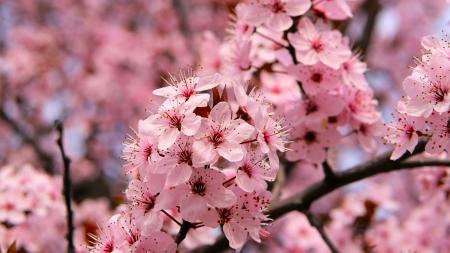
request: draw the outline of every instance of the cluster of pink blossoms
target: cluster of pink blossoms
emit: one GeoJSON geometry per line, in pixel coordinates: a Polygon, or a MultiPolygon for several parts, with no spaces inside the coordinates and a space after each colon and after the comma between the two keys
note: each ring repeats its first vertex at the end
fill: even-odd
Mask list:
{"type": "MultiPolygon", "coordinates": [[[[340,31],[334,29],[320,18],[313,20],[306,15],[310,8],[322,13],[329,19],[339,20],[351,16],[350,8],[345,1],[312,1],[299,1],[248,1],[237,5],[234,20],[231,26],[229,39],[216,56],[206,55],[202,56],[202,62],[211,69],[217,70],[230,75],[238,75],[247,81],[259,76],[264,96],[277,107],[276,112],[285,115],[292,130],[289,138],[291,142],[288,148],[287,159],[293,161],[301,161],[319,165],[326,160],[328,151],[350,135],[355,136],[366,152],[372,152],[376,150],[377,139],[383,132],[381,115],[377,109],[378,103],[364,76],[366,64],[360,61],[357,54],[352,53],[348,38],[344,37],[340,31]]],[[[217,44],[209,33],[204,44],[205,49],[217,44]]]]}
{"type": "Polygon", "coordinates": [[[396,121],[388,125],[389,133],[385,138],[387,142],[396,145],[391,158],[396,160],[407,151],[412,152],[418,143],[420,137],[425,136],[430,138],[424,149],[429,153],[438,155],[450,151],[450,47],[448,42],[439,40],[432,36],[428,36],[422,39],[422,45],[425,51],[421,58],[418,65],[413,69],[412,74],[405,79],[403,83],[403,88],[406,95],[399,102],[397,107],[398,115],[396,115],[396,121]]]}
{"type": "Polygon", "coordinates": [[[284,152],[286,130],[273,116],[270,106],[263,101],[254,89],[248,95],[246,89],[241,82],[225,78],[218,74],[209,76],[198,76],[192,73],[182,74],[180,79],[171,76],[167,86],[156,90],[153,93],[164,98],[157,110],[144,120],[139,121],[136,137],[132,137],[125,147],[125,158],[128,162],[125,167],[131,179],[126,192],[129,203],[124,211],[113,217],[97,239],[98,243],[93,247],[93,252],[174,252],[177,247],[164,222],[164,218],[182,219],[184,223],[189,222],[194,228],[203,226],[214,228],[221,226],[233,249],[240,249],[249,237],[258,242],[264,231],[263,226],[268,219],[263,212],[268,206],[272,194],[267,189],[267,182],[275,179],[279,166],[277,151],[284,152]]]}
{"type": "MultiPolygon", "coordinates": [[[[0,168],[0,252],[4,252],[15,241],[17,252],[57,253],[65,251],[66,245],[65,235],[67,231],[66,224],[66,208],[63,200],[61,178],[50,176],[30,165],[21,166],[7,166],[0,168]]],[[[76,214],[74,222],[75,228],[75,244],[77,253],[87,252],[85,245],[90,241],[89,235],[96,232],[97,223],[101,222],[110,212],[109,203],[104,200],[90,200],[83,202],[79,205],[74,204],[73,209],[76,214]]]]}

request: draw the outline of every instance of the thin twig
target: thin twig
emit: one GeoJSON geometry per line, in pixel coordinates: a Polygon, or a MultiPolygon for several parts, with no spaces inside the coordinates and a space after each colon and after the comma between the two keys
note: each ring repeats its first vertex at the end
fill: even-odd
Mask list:
{"type": "Polygon", "coordinates": [[[367,19],[363,32],[363,34],[360,39],[356,42],[356,47],[360,50],[362,59],[366,59],[373,35],[373,33],[375,29],[376,21],[378,14],[380,11],[382,6],[381,5],[378,0],[366,0],[366,1],[363,6],[367,14],[367,19]]]}
{"type": "Polygon", "coordinates": [[[72,189],[70,174],[70,165],[71,161],[69,157],[66,155],[63,142],[63,138],[64,130],[62,122],[56,120],[55,125],[56,129],[58,132],[57,144],[60,150],[63,163],[64,167],[63,176],[63,193],[66,207],[67,215],[67,227],[68,231],[66,236],[68,244],[67,253],[75,253],[74,240],[74,232],[73,213],[71,205],[71,187],[72,189]]]}
{"type": "Polygon", "coordinates": [[[302,210],[302,212],[303,213],[304,213],[308,220],[311,225],[316,228],[322,238],[327,245],[329,249],[330,249],[332,253],[339,253],[339,251],[337,248],[330,239],[326,233],[323,225],[320,221],[309,209],[302,210]]]}
{"type": "Polygon", "coordinates": [[[171,215],[166,211],[165,210],[161,210],[161,212],[162,212],[173,221],[180,226],[182,226],[182,223],[181,223],[177,220],[171,215]]]}
{"type": "Polygon", "coordinates": [[[185,220],[183,220],[183,223],[182,223],[179,231],[176,237],[175,241],[177,244],[178,245],[186,238],[187,234],[191,228],[194,228],[194,225],[191,223],[185,220]]]}

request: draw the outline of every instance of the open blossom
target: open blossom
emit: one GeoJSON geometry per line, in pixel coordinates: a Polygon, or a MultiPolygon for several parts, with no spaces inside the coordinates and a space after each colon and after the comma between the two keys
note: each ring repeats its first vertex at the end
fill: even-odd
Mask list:
{"type": "Polygon", "coordinates": [[[239,187],[230,187],[237,197],[237,201],[234,205],[227,208],[217,208],[209,210],[205,219],[205,226],[215,227],[219,224],[223,226],[223,230],[225,235],[229,241],[230,245],[233,249],[240,250],[249,237],[258,242],[260,242],[260,233],[263,232],[261,227],[267,218],[262,212],[267,209],[270,201],[271,195],[269,191],[259,192],[254,192],[248,193],[238,188],[239,187]]]}
{"type": "Polygon", "coordinates": [[[289,33],[288,36],[289,42],[293,45],[296,50],[297,59],[302,63],[306,65],[312,65],[320,62],[334,69],[338,69],[342,63],[348,60],[351,55],[351,51],[344,41],[341,34],[337,31],[331,30],[333,31],[327,30],[319,31],[309,19],[305,17],[300,20],[298,27],[298,32],[294,33],[289,33]]]}
{"type": "Polygon", "coordinates": [[[448,111],[450,107],[450,75],[448,74],[450,71],[450,61],[447,56],[440,55],[431,57],[433,58],[423,66],[416,67],[411,75],[405,79],[403,85],[405,92],[410,99],[407,103],[407,110],[410,115],[415,116],[422,116],[426,117],[430,116],[433,110],[439,113],[443,113],[448,111]]]}
{"type": "Polygon", "coordinates": [[[369,88],[367,81],[364,76],[365,71],[366,72],[367,68],[366,64],[362,62],[359,60],[357,55],[354,55],[341,65],[341,69],[340,69],[342,77],[343,80],[346,85],[349,85],[361,90],[368,90],[369,88]]]}
{"type": "Polygon", "coordinates": [[[320,123],[314,122],[307,122],[299,124],[292,129],[292,133],[291,137],[292,141],[287,152],[287,158],[292,161],[304,160],[319,164],[323,162],[326,158],[326,149],[332,146],[337,144],[340,136],[336,129],[330,128],[324,128],[320,123]]]}
{"type": "Polygon", "coordinates": [[[162,226],[163,222],[160,212],[161,209],[169,207],[165,197],[161,195],[165,182],[165,175],[155,175],[149,174],[142,180],[135,179],[131,181],[126,192],[127,198],[131,201],[132,211],[136,217],[142,217],[142,221],[146,230],[144,232],[159,230],[162,226]]]}
{"type": "Polygon", "coordinates": [[[200,76],[194,76],[193,73],[187,73],[185,77],[184,73],[180,79],[175,78],[174,76],[170,75],[170,80],[166,81],[168,86],[154,90],[153,94],[164,97],[169,98],[181,97],[186,100],[193,98],[202,100],[205,104],[209,99],[209,94],[201,92],[211,89],[219,85],[220,76],[218,74],[214,75],[206,76],[198,77],[200,76]]]}
{"type": "Polygon", "coordinates": [[[226,208],[231,206],[236,202],[236,197],[233,192],[222,185],[225,181],[225,175],[220,171],[210,168],[194,168],[190,179],[186,183],[176,187],[171,194],[173,198],[179,199],[180,213],[183,218],[184,219],[191,222],[195,222],[202,218],[207,212],[209,207],[226,208]]]}
{"type": "Polygon", "coordinates": [[[318,63],[314,65],[304,65],[300,64],[296,65],[292,65],[288,67],[288,73],[296,77],[297,80],[301,81],[306,92],[313,95],[317,94],[323,91],[330,91],[337,88],[341,85],[339,77],[339,72],[321,63],[318,63]]]}
{"type": "Polygon", "coordinates": [[[403,115],[399,115],[396,121],[388,125],[387,124],[388,133],[385,137],[386,141],[396,145],[390,159],[395,160],[402,156],[406,151],[413,152],[415,147],[419,140],[419,132],[423,130],[424,124],[424,120],[420,118],[417,118],[403,115]]]}
{"type": "Polygon", "coordinates": [[[277,170],[269,165],[262,154],[255,152],[247,153],[243,160],[235,164],[236,170],[236,184],[242,189],[247,192],[251,192],[255,191],[259,192],[264,191],[267,187],[266,181],[272,181],[275,179],[277,170]]]}
{"type": "Polygon", "coordinates": [[[154,135],[159,136],[158,141],[158,148],[163,150],[164,149],[170,148],[180,135],[182,133],[188,136],[192,136],[196,134],[201,124],[201,118],[193,113],[194,109],[202,102],[198,99],[192,99],[186,102],[178,98],[166,100],[161,108],[159,109],[158,114],[151,115],[146,119],[139,122],[139,127],[138,132],[144,135],[154,135]]]}
{"type": "Polygon", "coordinates": [[[350,6],[348,4],[349,0],[314,0],[313,3],[313,9],[322,12],[326,18],[334,20],[342,20],[353,17],[350,6]]]}
{"type": "Polygon", "coordinates": [[[164,158],[159,160],[159,162],[154,166],[153,171],[156,173],[167,174],[167,181],[166,183],[170,186],[174,186],[185,182],[189,179],[192,172],[192,168],[193,164],[192,160],[193,148],[192,150],[193,137],[180,137],[173,146],[161,154],[164,158]]]}
{"type": "Polygon", "coordinates": [[[258,0],[252,2],[248,5],[252,12],[259,13],[258,18],[254,18],[251,20],[254,25],[259,25],[264,24],[270,29],[276,31],[284,31],[291,27],[293,23],[292,17],[299,16],[305,13],[310,9],[311,5],[311,0],[258,0]]]}
{"type": "Polygon", "coordinates": [[[198,140],[194,142],[193,146],[194,152],[194,164],[206,164],[215,162],[220,156],[232,162],[236,162],[242,160],[244,153],[241,143],[249,138],[254,131],[253,127],[241,119],[232,119],[232,113],[229,104],[221,102],[214,106],[209,115],[208,119],[203,119],[201,130],[197,136],[198,140]]]}
{"type": "Polygon", "coordinates": [[[124,158],[127,162],[124,167],[127,169],[127,173],[136,174],[142,173],[144,171],[149,169],[150,164],[155,162],[159,157],[157,150],[157,143],[155,139],[151,136],[146,136],[140,135],[136,132],[137,138],[130,136],[128,141],[129,142],[125,143],[123,154],[124,152],[124,158]]]}

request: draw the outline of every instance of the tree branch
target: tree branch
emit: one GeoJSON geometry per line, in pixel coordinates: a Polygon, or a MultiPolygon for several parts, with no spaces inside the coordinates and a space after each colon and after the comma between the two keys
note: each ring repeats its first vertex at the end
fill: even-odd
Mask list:
{"type": "Polygon", "coordinates": [[[364,3],[363,7],[365,10],[367,14],[367,18],[363,33],[363,34],[360,39],[356,43],[356,47],[360,49],[362,60],[366,59],[372,38],[372,37],[376,23],[377,16],[380,11],[382,6],[381,5],[378,0],[368,0],[364,3]]]}
{"type": "Polygon", "coordinates": [[[186,238],[187,234],[191,228],[194,228],[194,225],[191,223],[185,220],[183,220],[183,223],[182,223],[179,231],[176,237],[175,241],[177,244],[178,245],[186,238]]]}
{"type": "Polygon", "coordinates": [[[74,240],[74,230],[73,217],[73,213],[71,205],[71,187],[72,189],[70,174],[70,165],[71,161],[69,157],[66,155],[63,143],[63,137],[64,131],[62,122],[56,121],[55,124],[56,130],[58,131],[58,135],[57,144],[60,150],[63,163],[64,167],[63,176],[63,193],[66,207],[67,215],[67,227],[68,231],[66,236],[68,244],[67,253],[75,253],[74,240]]]}
{"type": "Polygon", "coordinates": [[[327,245],[329,249],[330,249],[332,253],[339,253],[339,251],[333,243],[329,238],[324,229],[323,225],[317,217],[313,215],[311,211],[308,209],[302,210],[302,212],[303,213],[304,213],[308,220],[311,225],[311,226],[315,227],[324,241],[327,245]]]}
{"type": "MultiPolygon", "coordinates": [[[[395,161],[390,160],[391,153],[389,152],[363,164],[344,171],[334,173],[335,177],[333,181],[329,182],[325,178],[322,180],[313,184],[302,192],[276,203],[266,214],[274,220],[292,211],[301,211],[308,210],[312,203],[339,188],[378,174],[408,169],[415,169],[430,166],[441,166],[450,167],[450,160],[444,160],[404,161],[414,155],[422,153],[425,149],[426,141],[421,141],[412,154],[405,154],[399,159],[395,161]]],[[[220,252],[227,249],[227,242],[226,238],[222,236],[215,244],[198,248],[193,251],[195,253],[220,252]]]]}

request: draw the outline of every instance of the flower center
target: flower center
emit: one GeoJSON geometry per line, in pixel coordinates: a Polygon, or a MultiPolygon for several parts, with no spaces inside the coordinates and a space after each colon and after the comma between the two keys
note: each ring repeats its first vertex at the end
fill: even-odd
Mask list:
{"type": "Polygon", "coordinates": [[[223,225],[223,224],[227,223],[231,220],[232,216],[232,213],[231,208],[222,208],[217,210],[219,217],[219,223],[223,225]]]}
{"type": "Polygon", "coordinates": [[[202,181],[202,177],[201,176],[198,180],[191,184],[191,189],[192,193],[202,196],[204,196],[206,192],[206,184],[202,181]]]}
{"type": "Polygon", "coordinates": [[[413,126],[407,126],[406,130],[405,128],[405,133],[408,138],[411,139],[413,135],[413,134],[415,131],[413,126]]]}
{"type": "Polygon", "coordinates": [[[311,144],[316,141],[316,133],[312,131],[308,131],[304,136],[304,139],[307,144],[311,144]]]}
{"type": "Polygon", "coordinates": [[[168,115],[169,122],[169,126],[173,128],[178,128],[176,129],[181,130],[181,125],[182,119],[181,117],[177,115],[173,115],[173,116],[168,115]]]}
{"type": "Polygon", "coordinates": [[[152,145],[148,145],[144,150],[144,157],[147,161],[149,159],[152,153],[152,145]]]}
{"type": "Polygon", "coordinates": [[[140,236],[140,233],[137,231],[128,231],[127,237],[126,239],[129,245],[132,245],[139,240],[140,236]]]}
{"type": "Polygon", "coordinates": [[[224,136],[222,132],[220,131],[214,131],[210,136],[210,142],[214,144],[214,146],[218,146],[224,142],[224,136]]]}
{"type": "Polygon", "coordinates": [[[323,77],[321,73],[314,73],[311,77],[311,79],[313,82],[320,83],[323,79],[323,77]]]}
{"type": "Polygon", "coordinates": [[[283,3],[279,0],[274,0],[271,5],[270,8],[273,13],[277,13],[285,11],[284,3],[283,3]]]}
{"type": "Polygon", "coordinates": [[[442,102],[443,102],[445,98],[448,93],[448,89],[445,88],[438,84],[433,84],[431,91],[433,98],[437,103],[442,102]]]}
{"type": "Polygon", "coordinates": [[[103,250],[103,252],[108,253],[109,253],[113,252],[114,248],[114,245],[112,241],[108,242],[108,243],[104,245],[103,250]]]}
{"type": "Polygon", "coordinates": [[[185,163],[191,166],[192,164],[192,152],[186,149],[184,150],[183,150],[179,153],[179,157],[178,162],[181,163],[185,163]]]}
{"type": "Polygon", "coordinates": [[[239,167],[239,169],[243,171],[248,177],[252,177],[253,173],[253,169],[251,165],[247,163],[244,163],[243,166],[239,167]]]}
{"type": "Polygon", "coordinates": [[[144,209],[145,214],[146,213],[153,209],[155,205],[156,197],[160,194],[155,194],[157,195],[147,195],[145,199],[141,201],[141,203],[144,209]]]}
{"type": "Polygon", "coordinates": [[[264,141],[268,144],[270,144],[271,138],[271,133],[268,131],[267,130],[263,131],[263,133],[264,141]]]}
{"type": "Polygon", "coordinates": [[[190,87],[186,87],[182,89],[181,94],[181,95],[187,99],[191,97],[191,96],[195,94],[195,92],[194,88],[190,87]]]}
{"type": "Polygon", "coordinates": [[[314,41],[313,40],[312,46],[311,44],[312,49],[318,53],[323,51],[324,49],[324,44],[318,39],[314,41]]]}

